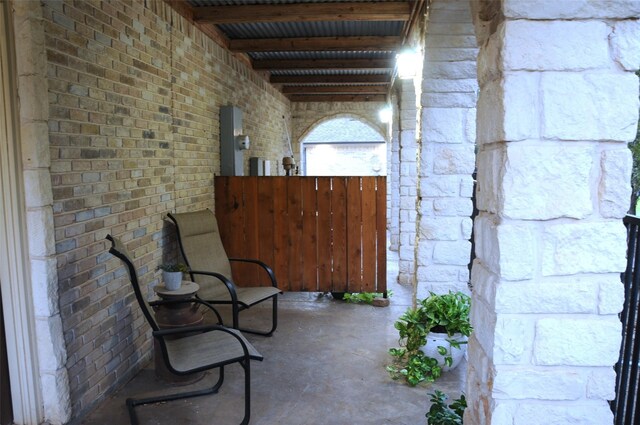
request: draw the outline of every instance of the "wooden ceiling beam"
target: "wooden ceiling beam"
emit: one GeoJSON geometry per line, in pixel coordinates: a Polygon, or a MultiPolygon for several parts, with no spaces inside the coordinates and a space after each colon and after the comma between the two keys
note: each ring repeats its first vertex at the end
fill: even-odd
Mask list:
{"type": "Polygon", "coordinates": [[[300,95],[292,94],[287,96],[291,102],[386,102],[387,96],[379,94],[319,94],[300,95]]]}
{"type": "Polygon", "coordinates": [[[257,70],[282,70],[305,69],[393,69],[395,65],[394,59],[307,59],[303,60],[253,60],[253,68],[257,70]]]}
{"type": "Polygon", "coordinates": [[[425,0],[414,0],[410,14],[410,18],[404,23],[403,34],[403,45],[406,43],[413,29],[417,22],[425,13],[425,0]]]}
{"type": "Polygon", "coordinates": [[[285,38],[263,39],[235,39],[229,41],[229,50],[236,52],[254,52],[277,51],[394,51],[401,48],[402,41],[401,37],[393,36],[361,36],[359,37],[307,37],[285,38]]]}
{"type": "Polygon", "coordinates": [[[194,8],[190,7],[187,2],[180,0],[163,0],[168,4],[179,14],[192,23],[197,28],[207,35],[211,39],[222,46],[228,48],[229,39],[219,30],[214,26],[198,23],[194,18],[194,8]]]}
{"type": "Polygon", "coordinates": [[[387,84],[391,81],[389,75],[383,74],[375,74],[371,75],[276,75],[278,76],[272,75],[269,80],[273,84],[294,84],[341,83],[387,84]]]}
{"type": "Polygon", "coordinates": [[[367,3],[350,2],[346,3],[311,3],[289,4],[247,5],[193,7],[194,19],[199,22],[218,24],[233,24],[253,22],[302,22],[325,21],[408,21],[411,15],[411,1],[399,1],[395,2],[367,3]]]}
{"type": "Polygon", "coordinates": [[[282,88],[282,93],[285,94],[386,94],[388,91],[388,86],[384,85],[333,85],[331,86],[286,86],[282,88]]]}

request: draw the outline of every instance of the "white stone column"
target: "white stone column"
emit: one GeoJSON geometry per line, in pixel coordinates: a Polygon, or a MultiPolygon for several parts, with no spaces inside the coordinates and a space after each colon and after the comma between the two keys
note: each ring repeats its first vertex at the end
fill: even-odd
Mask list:
{"type": "Polygon", "coordinates": [[[65,424],[71,416],[68,373],[66,367],[67,356],[62,324],[59,308],[52,204],[53,200],[50,171],[50,161],[48,129],[49,107],[47,94],[47,68],[45,46],[45,33],[40,2],[13,1],[15,39],[18,79],[18,95],[20,99],[20,136],[25,196],[30,272],[31,281],[23,284],[31,285],[30,292],[33,298],[39,370],[44,418],[49,424],[65,424]]]}
{"type": "Polygon", "coordinates": [[[472,270],[473,295],[472,320],[475,330],[470,340],[467,393],[469,403],[464,423],[524,425],[563,424],[601,425],[613,423],[607,400],[614,398],[614,365],[618,358],[621,330],[618,314],[622,307],[623,289],[619,274],[625,267],[626,233],[621,219],[628,208],[631,161],[627,143],[635,138],[638,114],[638,79],[633,73],[640,65],[640,27],[636,19],[640,14],[640,2],[620,0],[601,2],[579,0],[562,2],[501,0],[490,2],[472,1],[480,51],[478,62],[480,93],[478,104],[478,217],[475,224],[477,257],[472,270]]]}
{"type": "Polygon", "coordinates": [[[413,79],[399,80],[400,116],[399,152],[400,164],[399,170],[400,174],[399,187],[400,191],[399,208],[399,273],[398,280],[400,284],[415,285],[416,249],[417,186],[418,182],[417,174],[418,160],[417,137],[418,110],[416,102],[416,85],[413,79]]]}
{"type": "Polygon", "coordinates": [[[431,4],[425,44],[421,102],[422,106],[422,144],[419,174],[420,180],[417,267],[417,298],[426,298],[430,292],[445,293],[449,290],[466,291],[469,275],[470,248],[473,180],[472,176],[475,166],[475,125],[477,93],[476,64],[477,50],[470,8],[468,0],[434,0],[431,4]]]}
{"type": "Polygon", "coordinates": [[[397,96],[393,94],[391,104],[393,109],[393,113],[391,125],[391,139],[388,145],[388,165],[387,169],[389,213],[389,233],[390,237],[389,244],[389,249],[395,251],[399,250],[400,229],[399,228],[400,186],[400,149],[399,145],[400,129],[400,119],[397,96]]]}

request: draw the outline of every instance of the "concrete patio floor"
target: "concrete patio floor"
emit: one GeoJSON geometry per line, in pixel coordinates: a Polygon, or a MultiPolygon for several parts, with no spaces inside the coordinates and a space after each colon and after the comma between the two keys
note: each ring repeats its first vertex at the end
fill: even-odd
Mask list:
{"type": "MultiPolygon", "coordinates": [[[[394,253],[390,253],[388,281],[393,294],[389,307],[374,307],[333,300],[331,296],[315,293],[285,293],[279,300],[279,327],[271,338],[250,335],[246,336],[264,356],[264,361],[251,363],[251,425],[321,425],[326,424],[337,425],[378,424],[413,425],[426,423],[425,414],[429,406],[427,394],[438,388],[453,397],[458,397],[464,384],[466,363],[443,375],[436,383],[412,388],[399,381],[392,381],[384,368],[391,360],[387,350],[397,345],[397,332],[392,325],[411,303],[411,290],[396,283],[397,270],[394,253]]],[[[225,381],[218,394],[135,408],[141,424],[238,424],[243,416],[244,382],[242,368],[236,364],[225,368],[225,381]]],[[[200,381],[187,387],[173,387],[156,378],[152,361],[144,370],[117,392],[103,402],[79,423],[88,425],[129,423],[124,399],[212,385],[218,372],[211,372],[200,381]]],[[[257,306],[240,315],[242,326],[259,326],[260,321],[268,323],[270,308],[257,306]]]]}

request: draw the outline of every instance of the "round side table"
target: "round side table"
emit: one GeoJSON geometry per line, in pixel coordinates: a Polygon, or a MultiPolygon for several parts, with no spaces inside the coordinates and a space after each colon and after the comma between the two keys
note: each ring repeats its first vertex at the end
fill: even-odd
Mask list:
{"type": "MultiPolygon", "coordinates": [[[[155,314],[156,321],[161,329],[176,328],[199,325],[203,323],[203,315],[197,303],[184,302],[172,305],[161,305],[156,307],[155,314]]],[[[177,375],[169,371],[166,366],[162,357],[162,352],[157,340],[154,339],[154,357],[156,376],[165,381],[177,385],[186,385],[200,380],[204,375],[204,373],[191,374],[185,376],[177,375]]],[[[181,287],[176,290],[167,290],[163,283],[155,286],[153,291],[163,300],[188,300],[193,298],[199,289],[199,285],[193,282],[187,281],[182,281],[181,287]]]]}

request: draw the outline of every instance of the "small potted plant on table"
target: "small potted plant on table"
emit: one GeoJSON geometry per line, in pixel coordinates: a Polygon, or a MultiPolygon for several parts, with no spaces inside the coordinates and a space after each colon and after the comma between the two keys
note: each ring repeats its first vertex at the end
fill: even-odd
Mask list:
{"type": "Polygon", "coordinates": [[[440,376],[442,372],[455,368],[462,359],[468,336],[471,334],[472,328],[469,322],[470,297],[462,292],[451,292],[447,294],[439,295],[431,292],[429,297],[418,302],[417,307],[408,309],[394,324],[400,335],[400,348],[392,348],[388,351],[394,358],[394,363],[386,368],[395,380],[404,377],[409,385],[413,386],[423,381],[432,382],[440,376]]]}
{"type": "Polygon", "coordinates": [[[164,284],[167,289],[172,291],[180,288],[183,277],[183,273],[188,271],[187,265],[180,263],[176,264],[163,264],[158,267],[158,269],[162,270],[164,284]]]}

